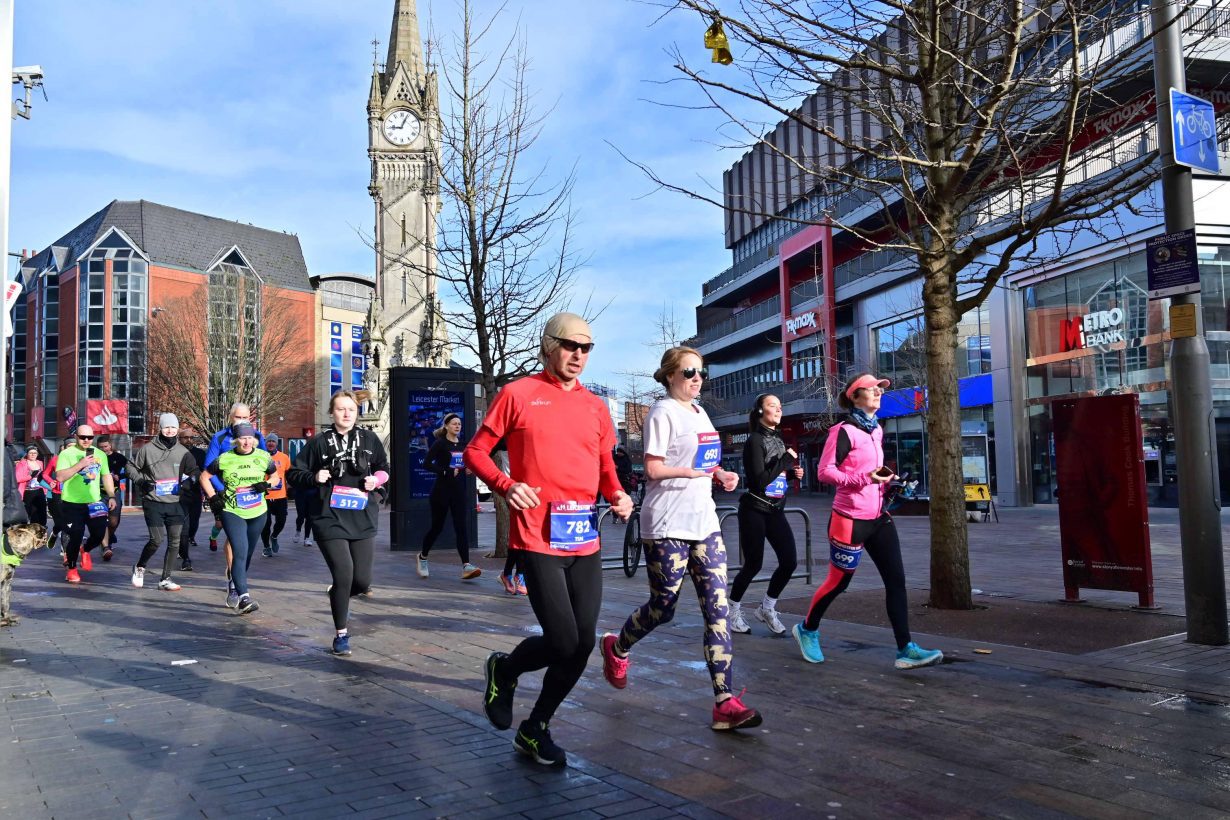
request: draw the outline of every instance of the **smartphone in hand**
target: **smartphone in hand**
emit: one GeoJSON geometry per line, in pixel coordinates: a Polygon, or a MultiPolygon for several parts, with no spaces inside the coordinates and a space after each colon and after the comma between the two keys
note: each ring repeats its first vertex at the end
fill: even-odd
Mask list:
{"type": "Polygon", "coordinates": [[[888,480],[894,475],[892,470],[884,466],[880,466],[875,472],[876,476],[884,480],[888,480]]]}

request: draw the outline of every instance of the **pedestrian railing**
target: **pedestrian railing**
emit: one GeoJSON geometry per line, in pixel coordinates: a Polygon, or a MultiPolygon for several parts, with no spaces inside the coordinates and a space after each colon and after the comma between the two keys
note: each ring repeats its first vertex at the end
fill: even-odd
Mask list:
{"type": "MultiPolygon", "coordinates": [[[[622,569],[627,577],[635,575],[643,554],[643,543],[640,537],[640,508],[638,504],[626,523],[623,540],[622,554],[618,557],[604,557],[602,563],[603,571],[622,569]]],[[[813,544],[811,520],[807,512],[801,508],[789,507],[784,509],[786,515],[796,514],[802,518],[804,532],[803,569],[792,574],[791,579],[804,579],[808,585],[813,584],[813,544]]],[[[726,520],[739,512],[736,506],[723,505],[716,508],[719,519],[719,529],[726,545],[732,541],[726,537],[724,530],[726,520]]],[[[614,518],[609,505],[599,505],[598,529],[601,534],[604,523],[614,518]]],[[[739,565],[732,565],[728,558],[727,577],[733,577],[742,567],[741,545],[737,546],[739,565]]],[[[772,573],[756,577],[751,583],[767,582],[772,573]]],[[[737,533],[733,543],[738,544],[737,533]]],[[[731,552],[728,546],[727,552],[729,557],[731,552]]]]}
{"type": "MultiPolygon", "coordinates": [[[[806,511],[800,508],[789,507],[782,510],[786,515],[797,514],[802,518],[804,530],[804,553],[802,561],[803,569],[792,574],[791,579],[804,578],[809,585],[813,583],[813,573],[812,568],[813,556],[812,530],[810,517],[806,511]]],[[[724,533],[724,525],[727,518],[737,514],[739,508],[732,506],[718,507],[719,519],[719,525],[723,533],[723,539],[727,544],[731,543],[724,533]]],[[[742,569],[743,558],[740,544],[737,548],[739,564],[732,564],[728,558],[728,576],[732,577],[742,569]]],[[[767,582],[771,577],[771,573],[757,576],[750,583],[767,582]]],[[[739,541],[736,533],[735,544],[739,541]]],[[[728,557],[731,550],[728,547],[728,557]]]]}

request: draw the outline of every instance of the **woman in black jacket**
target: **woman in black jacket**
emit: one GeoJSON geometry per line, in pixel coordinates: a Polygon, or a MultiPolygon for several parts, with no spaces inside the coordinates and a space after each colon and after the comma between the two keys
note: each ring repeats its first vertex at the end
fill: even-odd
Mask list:
{"type": "Polygon", "coordinates": [[[431,526],[424,536],[420,553],[417,558],[417,570],[420,577],[429,577],[428,554],[436,539],[442,531],[447,517],[451,511],[457,550],[463,564],[461,578],[467,580],[478,577],[482,571],[470,562],[465,505],[465,468],[462,462],[463,445],[460,441],[462,422],[460,416],[454,413],[445,415],[442,426],[434,431],[434,440],[424,460],[424,468],[435,474],[436,480],[429,498],[431,513],[431,526]]]}
{"type": "Polygon", "coordinates": [[[730,628],[737,633],[751,632],[741,610],[741,600],[747,588],[762,567],[766,537],[774,551],[778,565],[771,577],[762,604],[754,614],[773,632],[780,635],[786,631],[776,612],[776,602],[793,574],[797,565],[796,545],[793,534],[784,512],[788,473],[798,480],[803,476],[795,451],[785,445],[777,428],[782,416],[781,402],[775,395],[763,394],[758,396],[749,415],[749,434],[743,449],[743,457],[746,491],[740,499],[738,514],[740,547],[743,563],[730,588],[730,628]]]}
{"type": "Polygon", "coordinates": [[[353,391],[341,390],[332,395],[329,411],[334,423],[309,441],[297,456],[288,474],[288,480],[292,487],[317,489],[310,513],[313,534],[330,570],[333,582],[329,589],[330,605],[336,633],[332,648],[334,655],[350,655],[347,624],[350,597],[367,592],[371,584],[374,541],[378,528],[379,504],[389,477],[387,457],[378,436],[373,431],[356,428],[358,402],[353,391]]]}

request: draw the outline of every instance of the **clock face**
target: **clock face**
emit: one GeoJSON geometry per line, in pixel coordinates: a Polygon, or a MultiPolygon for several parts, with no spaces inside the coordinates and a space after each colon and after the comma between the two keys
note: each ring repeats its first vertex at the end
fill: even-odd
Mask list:
{"type": "Polygon", "coordinates": [[[393,112],[386,117],[383,124],[383,133],[388,140],[395,145],[407,145],[414,141],[421,132],[421,124],[419,120],[412,112],[405,110],[399,110],[393,112]]]}

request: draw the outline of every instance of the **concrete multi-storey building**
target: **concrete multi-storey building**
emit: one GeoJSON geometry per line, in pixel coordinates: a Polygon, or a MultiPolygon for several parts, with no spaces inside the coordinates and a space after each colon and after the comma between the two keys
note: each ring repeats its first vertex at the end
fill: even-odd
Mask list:
{"type": "MultiPolygon", "coordinates": [[[[727,242],[733,264],[703,284],[695,340],[711,373],[702,399],[725,437],[727,466],[737,468],[751,405],[758,393],[777,393],[784,403],[783,433],[807,462],[805,486],[815,488],[814,469],[834,407],[831,387],[853,372],[868,370],[894,381],[881,409],[887,462],[927,484],[927,438],[921,285],[915,260],[892,249],[872,250],[825,219],[841,223],[853,210],[806,186],[808,162],[828,149],[811,143],[820,138],[785,119],[723,174],[727,242]]],[[[1145,242],[1165,232],[1160,214],[1148,219],[1123,207],[1106,222],[1112,232],[1075,237],[1070,247],[1047,263],[1022,266],[1008,274],[982,305],[963,317],[958,336],[962,432],[969,482],[989,483],[1000,503],[1014,506],[1055,500],[1055,462],[1050,405],[1059,398],[1134,391],[1140,398],[1149,504],[1175,505],[1177,497],[1172,411],[1166,353],[1169,336],[1167,301],[1147,299],[1145,242]],[[1104,334],[1074,333],[1079,318],[1095,314],[1104,334]]],[[[1230,324],[1227,318],[1227,272],[1230,268],[1230,189],[1216,176],[1197,174],[1195,203],[1205,331],[1212,354],[1217,446],[1223,499],[1230,490],[1230,324]]],[[[1157,145],[1152,79],[1146,68],[1079,138],[1086,147],[1113,140],[1120,156],[1152,153],[1157,145]]],[[[1222,88],[1230,39],[1230,20],[1213,13],[1199,17],[1205,48],[1201,61],[1189,63],[1188,88],[1213,100],[1219,115],[1230,108],[1230,88],[1222,88]]],[[[859,112],[844,110],[823,90],[804,100],[799,110],[841,133],[860,133],[859,112]]],[[[1088,179],[1100,172],[1095,162],[1082,169],[1088,179]]],[[[1141,198],[1161,202],[1157,186],[1141,198]]]]}

